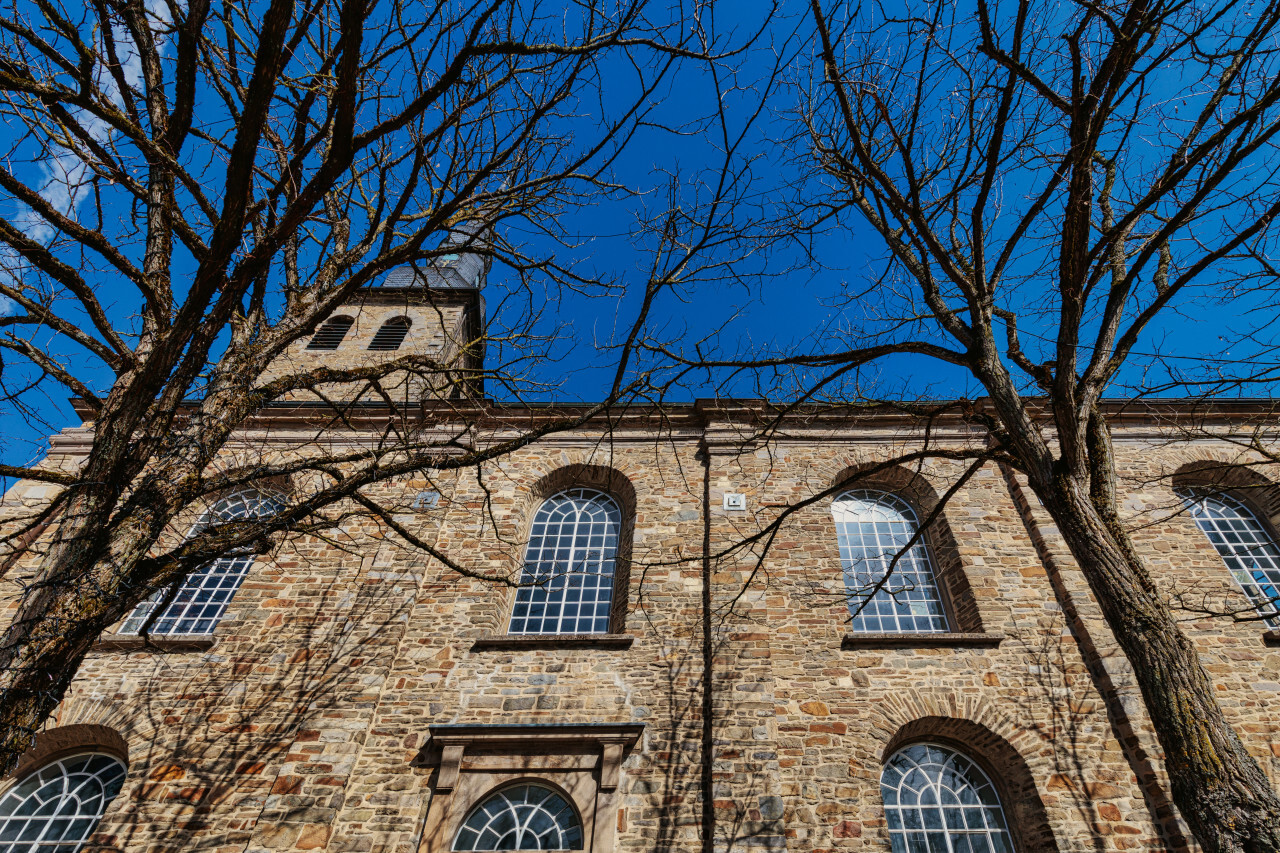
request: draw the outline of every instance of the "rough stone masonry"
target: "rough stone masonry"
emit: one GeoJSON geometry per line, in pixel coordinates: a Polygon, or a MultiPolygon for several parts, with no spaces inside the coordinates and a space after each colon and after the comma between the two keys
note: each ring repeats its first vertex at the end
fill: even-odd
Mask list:
{"type": "MultiPolygon", "coordinates": [[[[295,536],[255,558],[211,636],[157,635],[149,645],[117,629],[103,636],[45,732],[6,786],[60,757],[92,750],[117,757],[128,771],[86,850],[415,853],[454,849],[461,824],[483,798],[517,783],[543,785],[571,804],[582,826],[582,848],[598,852],[699,849],[703,761],[710,761],[719,850],[889,850],[890,834],[881,782],[886,763],[901,747],[930,742],[966,756],[991,780],[1015,848],[1020,851],[1186,850],[1186,835],[1169,805],[1164,763],[1128,670],[1077,567],[1035,499],[1013,473],[991,464],[961,488],[925,530],[948,630],[926,634],[853,631],[830,495],[795,508],[843,483],[896,495],[926,519],[962,469],[945,460],[864,473],[919,441],[919,429],[898,414],[811,408],[760,438],[771,411],[760,401],[702,401],[661,410],[632,408],[600,426],[554,435],[476,471],[387,482],[370,494],[402,507],[395,521],[477,577],[459,576],[371,520],[356,517],[325,536],[295,536]],[[509,635],[515,587],[479,576],[519,580],[534,517],[544,500],[574,487],[607,493],[622,511],[609,629],[591,634],[509,635]],[[703,583],[711,583],[711,672],[703,671],[703,583]],[[706,755],[701,692],[708,677],[714,690],[710,753],[706,755]],[[725,493],[744,495],[745,510],[725,510],[725,493]],[[752,538],[784,516],[770,537],[752,538]],[[713,559],[702,563],[704,532],[713,559]]],[[[1247,402],[1206,411],[1155,403],[1114,417],[1126,520],[1169,596],[1250,609],[1219,554],[1182,507],[1178,488],[1226,489],[1248,505],[1271,537],[1280,514],[1280,490],[1228,438],[1256,413],[1247,402]],[[1169,436],[1193,416],[1200,431],[1194,441],[1169,436]]],[[[1264,621],[1235,621],[1187,610],[1184,622],[1246,747],[1274,775],[1280,755],[1280,639],[1264,621]]],[[[360,319],[338,350],[308,353],[302,340],[286,359],[359,359],[384,319],[402,312],[414,322],[405,345],[455,354],[477,314],[474,293],[373,294],[347,309],[360,319]]],[[[353,447],[382,429],[377,400],[367,400],[355,425],[317,439],[318,409],[286,399],[257,415],[227,452],[274,458],[316,439],[353,447]]],[[[470,410],[477,431],[499,437],[560,409],[501,406],[478,399],[470,410]]],[[[88,451],[91,422],[55,435],[46,464],[70,468],[88,451]]],[[[49,486],[24,481],[3,498],[7,513],[49,500],[49,486]]],[[[933,425],[935,445],[960,447],[982,440],[959,421],[933,425]]],[[[10,610],[17,604],[24,564],[11,565],[0,589],[10,610]]]]}

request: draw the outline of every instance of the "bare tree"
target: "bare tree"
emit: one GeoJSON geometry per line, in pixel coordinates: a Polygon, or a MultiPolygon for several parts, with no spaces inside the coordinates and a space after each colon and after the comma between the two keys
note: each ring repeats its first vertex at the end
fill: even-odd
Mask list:
{"type": "Polygon", "coordinates": [[[799,235],[848,228],[855,254],[868,239],[884,250],[879,274],[848,286],[836,318],[806,347],[717,358],[655,341],[651,348],[689,375],[717,371],[726,383],[754,381],[763,394],[797,401],[782,413],[811,402],[882,403],[928,419],[951,413],[982,427],[988,442],[967,455],[973,466],[996,462],[1022,475],[1057,524],[1131,663],[1170,770],[1173,799],[1204,849],[1212,851],[1280,850],[1280,800],[1218,706],[1210,679],[1120,517],[1106,395],[1225,393],[1273,378],[1280,120],[1280,5],[1269,2],[1011,2],[875,4],[854,7],[811,0],[813,74],[796,78],[798,130],[793,143],[794,231],[799,235]],[[1191,305],[1232,318],[1199,346],[1181,334],[1171,348],[1166,339],[1191,305]],[[979,389],[984,398],[932,403],[928,395],[956,387],[979,389]]]}
{"type": "MultiPolygon", "coordinates": [[[[993,460],[1022,474],[1061,529],[1132,664],[1172,772],[1174,800],[1207,851],[1280,850],[1280,801],[1214,701],[1211,683],[1119,518],[1105,394],[1229,387],[1264,378],[1273,303],[1279,77],[1273,45],[1280,4],[1259,2],[1038,5],[1026,0],[966,9],[940,0],[898,13],[836,11],[810,0],[815,75],[798,84],[794,233],[861,223],[887,248],[882,276],[850,291],[839,322],[809,351],[715,359],[662,342],[646,324],[659,295],[673,283],[734,274],[719,261],[699,262],[749,233],[729,212],[748,195],[727,166],[705,200],[650,216],[639,229],[657,248],[636,318],[613,353],[612,384],[601,400],[493,441],[476,439],[468,397],[482,384],[517,399],[536,387],[525,368],[550,350],[531,289],[535,274],[593,292],[603,285],[503,237],[505,222],[556,233],[556,215],[617,188],[608,171],[637,128],[649,123],[651,96],[681,60],[715,53],[699,9],[652,18],[643,0],[563,8],[506,0],[469,3],[265,2],[260,8],[132,1],[12,6],[0,19],[5,120],[22,130],[0,172],[0,187],[24,212],[0,221],[1,293],[15,308],[0,320],[5,401],[27,412],[46,386],[69,390],[94,426],[93,450],[79,471],[7,466],[0,475],[46,481],[59,489],[51,503],[7,521],[2,559],[40,543],[20,612],[0,642],[0,763],[9,768],[62,694],[95,637],[136,605],[214,557],[282,535],[326,531],[354,512],[373,516],[409,543],[464,571],[399,525],[370,488],[405,473],[475,467],[545,435],[603,418],[621,401],[658,398],[688,375],[710,370],[729,385],[745,374],[794,401],[778,418],[811,401],[884,402],[865,369],[896,358],[925,359],[981,387],[985,401],[893,403],[926,419],[959,414],[986,429],[987,444],[958,450],[925,446],[892,463],[949,453],[971,473],[993,460]],[[348,369],[270,371],[279,356],[361,288],[406,265],[432,266],[462,247],[531,278],[519,321],[478,333],[448,357],[398,356],[348,369]],[[234,434],[275,403],[301,394],[325,403],[339,427],[355,416],[351,398],[378,399],[393,413],[379,439],[341,449],[303,442],[270,466],[227,450],[234,434]],[[1246,374],[1218,361],[1190,382],[1163,360],[1153,337],[1182,305],[1223,299],[1259,321],[1223,332],[1250,346],[1246,374]],[[282,476],[308,483],[269,517],[208,527],[179,542],[174,527],[217,493],[282,476]],[[630,98],[605,91],[602,61],[625,52],[636,75],[630,98]],[[423,419],[418,400],[396,402],[406,374],[447,404],[423,419]],[[484,344],[505,356],[482,368],[472,356],[484,344]],[[54,179],[29,167],[32,161],[54,164],[54,179]],[[676,371],[655,387],[649,367],[676,371]],[[582,113],[599,125],[584,139],[582,113]],[[635,346],[653,358],[636,369],[635,346]]],[[[743,135],[719,123],[726,163],[740,159],[743,135]]],[[[747,544],[764,555],[775,525],[747,544]]]]}
{"type": "MultiPolygon", "coordinates": [[[[502,235],[514,224],[555,244],[558,216],[621,191],[609,171],[638,128],[656,124],[654,95],[681,61],[710,57],[717,46],[696,4],[650,9],[645,0],[574,5],[498,0],[452,3],[355,0],[270,0],[253,4],[212,4],[205,0],[56,2],[14,3],[0,17],[0,110],[14,135],[0,173],[8,214],[0,220],[1,355],[6,406],[37,419],[40,395],[70,393],[93,428],[93,448],[78,471],[5,465],[0,475],[49,483],[57,493],[48,504],[10,513],[4,525],[0,566],[33,565],[18,613],[0,640],[0,771],[10,768],[57,703],[96,637],[142,601],[176,585],[194,568],[226,552],[334,527],[352,514],[366,514],[452,567],[453,562],[395,522],[394,508],[370,487],[413,472],[444,472],[482,464],[548,433],[586,423],[645,386],[629,365],[630,341],[613,351],[615,379],[601,401],[522,430],[502,425],[503,441],[476,440],[474,394],[486,385],[510,399],[541,390],[527,366],[552,348],[536,288],[561,286],[598,294],[611,288],[502,235]],[[440,355],[396,354],[347,367],[280,368],[279,357],[357,292],[404,268],[436,270],[458,252],[505,264],[513,282],[502,297],[520,304],[440,355]],[[386,406],[385,430],[345,442],[301,440],[267,461],[228,442],[275,404],[304,398],[323,405],[315,434],[349,425],[358,399],[386,406]],[[217,494],[284,477],[299,485],[264,517],[206,525],[184,539],[175,530],[217,494]],[[424,392],[438,405],[424,414],[424,392]],[[487,368],[475,355],[488,345],[487,368]]],[[[688,275],[686,245],[660,229],[658,261],[635,323],[641,325],[665,276],[688,275]]]]}

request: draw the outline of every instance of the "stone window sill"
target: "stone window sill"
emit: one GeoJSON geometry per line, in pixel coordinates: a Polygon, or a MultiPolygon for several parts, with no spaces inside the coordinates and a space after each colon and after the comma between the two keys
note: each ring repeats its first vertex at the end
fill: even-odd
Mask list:
{"type": "Polygon", "coordinates": [[[997,647],[1005,637],[1000,634],[980,633],[943,632],[925,633],[852,633],[844,636],[841,645],[842,649],[886,649],[926,647],[991,648],[997,647]]]}
{"type": "Polygon", "coordinates": [[[211,635],[170,635],[152,636],[146,640],[136,635],[121,635],[117,634],[100,637],[93,647],[93,651],[172,653],[206,651],[215,647],[216,639],[211,635]]]}
{"type": "Polygon", "coordinates": [[[478,638],[470,648],[471,652],[570,649],[588,648],[593,649],[613,649],[624,650],[631,647],[635,639],[634,635],[624,634],[527,634],[523,635],[492,635],[478,638]]]}

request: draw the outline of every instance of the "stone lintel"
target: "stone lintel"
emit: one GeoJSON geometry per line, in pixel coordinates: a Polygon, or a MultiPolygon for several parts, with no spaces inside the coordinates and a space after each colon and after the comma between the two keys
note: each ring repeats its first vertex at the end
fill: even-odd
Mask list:
{"type": "Polygon", "coordinates": [[[496,753],[509,757],[511,768],[536,769],[542,763],[534,756],[549,756],[567,752],[590,752],[599,756],[600,790],[611,791],[617,788],[621,763],[637,743],[644,729],[644,723],[600,724],[518,724],[434,725],[430,727],[430,738],[413,763],[418,766],[439,765],[435,788],[436,792],[447,792],[456,787],[464,758],[468,753],[481,751],[491,756],[496,753]]]}
{"type": "Polygon", "coordinates": [[[144,640],[141,636],[113,634],[101,636],[90,650],[98,652],[127,652],[176,653],[206,651],[216,646],[216,638],[211,635],[154,635],[144,640]]]}

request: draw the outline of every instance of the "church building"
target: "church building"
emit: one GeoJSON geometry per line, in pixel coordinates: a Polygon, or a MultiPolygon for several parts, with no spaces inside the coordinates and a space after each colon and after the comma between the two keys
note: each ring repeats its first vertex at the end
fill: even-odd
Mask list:
{"type": "MultiPolygon", "coordinates": [[[[152,598],[102,637],[34,748],[0,787],[0,852],[434,853],[531,849],[599,853],[701,850],[704,816],[715,815],[714,850],[1017,853],[1194,849],[1170,802],[1166,765],[1128,667],[1067,547],[1017,473],[989,464],[954,490],[966,465],[941,458],[885,465],[921,442],[923,426],[900,412],[813,406],[781,414],[765,400],[703,400],[661,407],[631,406],[514,448],[480,468],[438,469],[376,485],[368,494],[393,510],[384,521],[353,510],[326,530],[227,555],[194,572],[180,589],[152,598]]],[[[412,352],[451,365],[438,384],[411,375],[378,389],[334,390],[340,404],[298,391],[255,414],[227,452],[264,461],[306,446],[368,446],[402,427],[479,442],[516,436],[589,408],[586,404],[518,405],[488,398],[482,382],[485,260],[462,237],[455,253],[429,268],[400,270],[361,293],[281,357],[277,369],[355,365],[412,352]]],[[[1242,614],[1269,607],[1280,585],[1280,491],[1230,438],[1270,404],[1149,402],[1112,411],[1126,521],[1171,601],[1211,603],[1242,614]]],[[[1280,621],[1223,618],[1188,607],[1183,621],[1245,746],[1275,779],[1280,769],[1280,621]]],[[[301,484],[282,477],[216,497],[191,525],[267,514],[301,484]]],[[[48,464],[73,466],[90,448],[89,420],[52,437],[48,464]]],[[[929,425],[932,446],[964,448],[983,439],[959,418],[929,425]]],[[[51,487],[23,481],[5,494],[5,507],[38,506],[51,487]]],[[[17,607],[22,564],[0,579],[5,607],[17,607]]]]}

